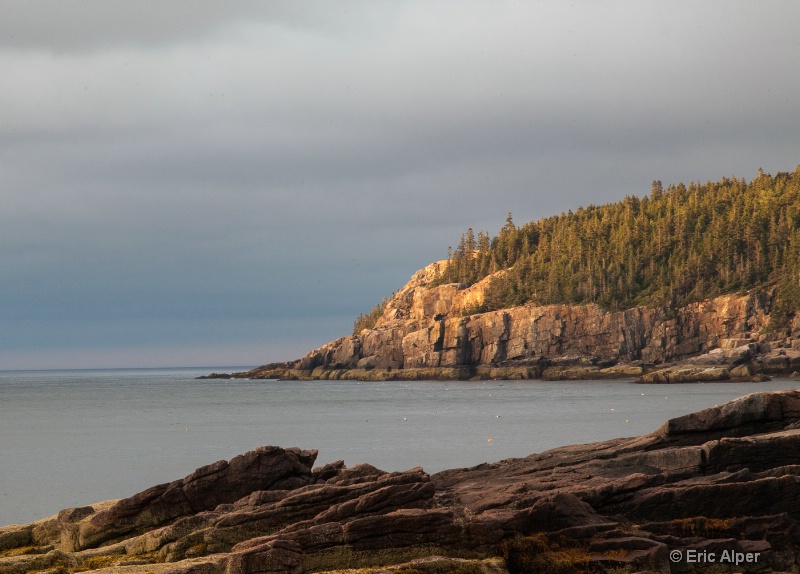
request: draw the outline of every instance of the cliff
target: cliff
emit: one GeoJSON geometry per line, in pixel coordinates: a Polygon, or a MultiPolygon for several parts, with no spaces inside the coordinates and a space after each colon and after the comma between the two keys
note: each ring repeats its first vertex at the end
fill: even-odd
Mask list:
{"type": "Polygon", "coordinates": [[[507,271],[501,271],[467,287],[461,284],[431,285],[448,263],[442,260],[419,271],[387,304],[375,327],[329,343],[292,362],[271,364],[233,376],[250,378],[391,380],[398,379],[533,378],[590,378],[638,376],[645,382],[672,382],[690,380],[749,379],[761,373],[788,373],[800,369],[800,319],[796,318],[788,331],[769,334],[771,299],[770,290],[723,296],[677,309],[640,307],[621,311],[607,311],[595,305],[528,305],[484,313],[472,313],[483,304],[489,282],[507,271]],[[692,365],[687,369],[663,368],[688,361],[692,365]]]}
{"type": "Polygon", "coordinates": [[[797,572],[800,561],[800,390],[753,394],[719,406],[671,420],[649,435],[555,449],[539,454],[430,475],[420,468],[390,474],[364,463],[348,469],[341,460],[314,468],[317,451],[266,447],[198,469],[185,478],[151,488],[126,499],[62,510],[58,515],[30,524],[0,528],[0,573],[11,574],[94,572],[101,574],[249,574],[329,572],[343,574],[495,574],[631,572],[797,572]]]}

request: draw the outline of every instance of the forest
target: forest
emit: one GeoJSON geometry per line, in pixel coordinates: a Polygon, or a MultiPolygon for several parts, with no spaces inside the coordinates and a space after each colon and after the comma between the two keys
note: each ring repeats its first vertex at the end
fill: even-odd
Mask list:
{"type": "MultiPolygon", "coordinates": [[[[435,284],[460,283],[468,286],[501,270],[507,271],[491,279],[483,306],[468,310],[469,314],[526,304],[596,304],[607,310],[620,310],[642,305],[677,307],[723,294],[774,288],[771,324],[780,329],[800,307],[800,165],[792,172],[781,172],[773,176],[762,171],[750,182],[733,177],[714,182],[670,185],[665,189],[660,181],[653,181],[649,196],[629,196],[616,203],[587,206],[518,226],[514,224],[511,213],[495,238],[468,228],[454,250],[448,248],[448,265],[435,284]]],[[[380,315],[384,302],[356,320],[356,331],[370,326],[380,315]]]]}

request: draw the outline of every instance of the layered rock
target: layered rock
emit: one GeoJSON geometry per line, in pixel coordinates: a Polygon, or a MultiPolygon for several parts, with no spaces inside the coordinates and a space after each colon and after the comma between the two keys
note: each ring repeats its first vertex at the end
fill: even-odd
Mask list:
{"type": "Polygon", "coordinates": [[[341,460],[311,470],[317,452],[269,447],[200,469],[182,480],[158,486],[124,500],[62,511],[56,516],[32,524],[0,528],[0,573],[18,574],[96,571],[106,574],[226,574],[350,572],[455,573],[491,573],[640,571],[655,572],[797,572],[800,555],[800,390],[748,395],[730,403],[671,420],[649,435],[560,448],[522,458],[429,475],[420,468],[391,473],[363,464],[348,469],[341,460]],[[705,552],[706,560],[691,560],[705,552]]]}
{"type": "Polygon", "coordinates": [[[800,368],[800,320],[795,320],[788,339],[781,333],[767,335],[771,298],[768,292],[723,296],[677,309],[640,307],[622,311],[607,311],[596,305],[579,306],[530,304],[496,311],[478,313],[493,275],[470,287],[458,284],[434,286],[434,281],[446,262],[438,262],[420,271],[389,302],[374,328],[329,343],[293,362],[267,365],[235,376],[253,378],[387,380],[433,378],[594,378],[600,370],[617,365],[622,376],[634,376],[716,351],[726,351],[715,357],[727,359],[702,369],[696,364],[679,374],[666,372],[645,382],[680,382],[692,380],[750,379],[757,373],[787,373],[800,368]],[[747,361],[741,361],[730,349],[746,347],[747,361]],[[730,371],[747,362],[746,370],[730,371]]]}

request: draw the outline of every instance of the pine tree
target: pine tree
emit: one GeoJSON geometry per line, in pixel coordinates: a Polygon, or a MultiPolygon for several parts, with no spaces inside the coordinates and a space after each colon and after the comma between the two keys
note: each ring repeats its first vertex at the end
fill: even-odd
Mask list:
{"type": "Polygon", "coordinates": [[[800,284],[787,278],[800,276],[800,164],[795,171],[772,176],[761,171],[751,183],[735,176],[715,182],[670,185],[665,189],[658,179],[651,184],[650,195],[640,199],[631,195],[619,202],[598,206],[593,205],[516,227],[510,214],[495,238],[479,231],[476,242],[471,229],[467,230],[439,282],[463,282],[471,284],[503,269],[507,274],[491,282],[487,296],[487,308],[495,309],[530,301],[540,304],[557,303],[597,304],[610,309],[623,309],[641,305],[680,305],[725,293],[775,286],[775,324],[785,323],[800,310],[800,284]]]}

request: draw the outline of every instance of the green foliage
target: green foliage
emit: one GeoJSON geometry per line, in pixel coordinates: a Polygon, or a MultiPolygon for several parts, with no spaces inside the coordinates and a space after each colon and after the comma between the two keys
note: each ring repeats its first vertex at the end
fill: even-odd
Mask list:
{"type": "Polygon", "coordinates": [[[761,172],[751,183],[733,177],[714,182],[671,185],[664,189],[660,181],[653,181],[650,197],[627,197],[620,202],[599,206],[591,205],[516,227],[510,214],[498,235],[491,239],[481,231],[476,242],[471,229],[463,236],[445,271],[438,277],[437,284],[456,282],[470,285],[501,269],[508,271],[492,280],[486,295],[485,310],[493,310],[531,302],[539,304],[596,304],[615,311],[641,305],[671,305],[675,307],[723,294],[776,285],[775,313],[784,324],[800,309],[800,166],[792,173],[783,172],[773,176],[761,172]]]}
{"type": "Polygon", "coordinates": [[[455,283],[472,284],[499,268],[490,259],[491,245],[488,233],[480,231],[476,240],[472,228],[469,228],[466,233],[461,236],[458,246],[454,253],[448,247],[448,258],[449,264],[444,271],[432,284],[433,286],[449,283],[455,283]]]}
{"type": "Polygon", "coordinates": [[[788,256],[784,258],[784,263],[776,286],[772,310],[770,317],[769,330],[775,332],[787,329],[792,318],[800,309],[800,246],[794,241],[789,245],[788,256]]]}
{"type": "Polygon", "coordinates": [[[382,315],[390,299],[384,298],[381,302],[371,309],[366,315],[360,314],[355,321],[354,324],[353,334],[356,335],[365,329],[370,329],[374,328],[378,320],[382,315]]]}
{"type": "Polygon", "coordinates": [[[474,305],[467,306],[462,309],[461,316],[466,317],[475,314],[485,313],[489,308],[484,304],[476,304],[474,305]]]}

